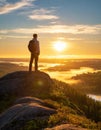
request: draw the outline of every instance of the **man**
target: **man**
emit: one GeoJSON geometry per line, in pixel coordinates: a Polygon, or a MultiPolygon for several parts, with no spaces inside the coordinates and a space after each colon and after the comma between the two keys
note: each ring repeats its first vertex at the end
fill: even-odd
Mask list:
{"type": "Polygon", "coordinates": [[[33,34],[33,39],[29,41],[29,43],[28,48],[31,53],[30,61],[29,66],[29,71],[31,72],[32,71],[32,67],[33,61],[34,59],[35,65],[35,71],[39,70],[38,69],[38,57],[40,53],[39,41],[37,39],[38,35],[37,37],[37,34],[33,34]]]}

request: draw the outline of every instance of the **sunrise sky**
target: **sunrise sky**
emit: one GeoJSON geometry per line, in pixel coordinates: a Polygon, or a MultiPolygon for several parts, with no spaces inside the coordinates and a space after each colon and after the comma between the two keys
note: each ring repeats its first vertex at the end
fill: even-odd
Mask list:
{"type": "Polygon", "coordinates": [[[9,57],[19,57],[17,58],[23,57],[27,57],[29,56],[29,52],[27,48],[28,43],[31,38],[32,40],[32,34],[34,33],[38,33],[38,38],[40,42],[41,52],[41,57],[49,57],[49,58],[53,57],[72,58],[101,58],[101,0],[0,0],[0,58],[9,57]],[[56,46],[60,46],[62,47],[59,47],[64,49],[60,49],[56,46]],[[66,45],[62,46],[60,44],[64,44],[66,45]],[[59,43],[58,45],[56,44],[59,43]]]}

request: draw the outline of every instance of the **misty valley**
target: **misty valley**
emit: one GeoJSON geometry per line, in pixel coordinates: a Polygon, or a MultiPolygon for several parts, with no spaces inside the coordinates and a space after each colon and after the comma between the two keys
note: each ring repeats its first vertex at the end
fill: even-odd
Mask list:
{"type": "MultiPolygon", "coordinates": [[[[82,92],[82,91],[84,92],[90,97],[96,100],[101,101],[101,79],[100,81],[101,75],[101,60],[97,59],[61,59],[41,59],[39,63],[39,70],[47,73],[52,77],[50,78],[56,79],[60,81],[66,82],[68,84],[75,89],[82,92]]],[[[24,70],[28,70],[28,59],[0,59],[0,77],[1,77],[8,73],[16,71],[24,70]]],[[[34,67],[33,65],[33,69],[34,71],[34,67]]]]}

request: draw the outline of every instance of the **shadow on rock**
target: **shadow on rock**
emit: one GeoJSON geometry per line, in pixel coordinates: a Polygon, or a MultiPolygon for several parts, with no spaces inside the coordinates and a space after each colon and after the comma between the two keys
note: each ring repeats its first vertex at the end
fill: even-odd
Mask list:
{"type": "Polygon", "coordinates": [[[6,95],[10,95],[25,96],[37,96],[39,97],[43,95],[43,96],[47,95],[47,91],[49,95],[50,87],[52,84],[53,83],[52,80],[49,75],[45,73],[40,71],[34,72],[30,72],[30,73],[26,71],[19,71],[17,72],[16,72],[8,74],[5,76],[1,78],[0,79],[0,96],[2,96],[6,94],[6,95]]]}
{"type": "Polygon", "coordinates": [[[37,98],[31,97],[24,97],[22,98],[17,100],[16,103],[18,103],[14,105],[0,115],[0,129],[5,130],[18,130],[23,127],[26,123],[26,122],[31,120],[35,121],[39,122],[37,121],[43,122],[47,121],[50,115],[55,113],[57,112],[53,109],[46,106],[45,105],[44,101],[41,100],[37,98]]]}

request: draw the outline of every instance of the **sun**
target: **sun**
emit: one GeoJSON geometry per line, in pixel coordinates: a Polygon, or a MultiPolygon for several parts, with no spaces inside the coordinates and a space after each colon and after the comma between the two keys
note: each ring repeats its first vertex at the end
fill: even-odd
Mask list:
{"type": "Polygon", "coordinates": [[[55,50],[59,51],[60,52],[64,51],[66,49],[67,45],[67,43],[63,41],[56,41],[52,44],[55,44],[53,46],[55,50]]]}

